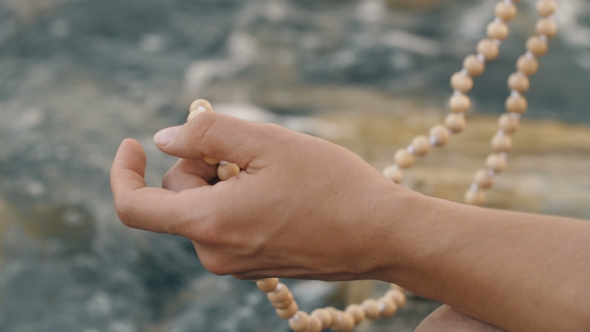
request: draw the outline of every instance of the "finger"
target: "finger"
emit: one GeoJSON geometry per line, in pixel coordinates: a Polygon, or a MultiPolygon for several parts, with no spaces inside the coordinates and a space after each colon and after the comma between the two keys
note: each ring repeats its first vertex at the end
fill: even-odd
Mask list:
{"type": "Polygon", "coordinates": [[[242,168],[247,168],[251,161],[265,150],[271,143],[272,132],[274,127],[245,121],[227,115],[210,112],[202,112],[183,126],[168,128],[158,132],[154,138],[156,145],[167,154],[187,159],[196,159],[208,156],[216,159],[229,161],[237,164],[242,168]]]}
{"type": "Polygon", "coordinates": [[[202,192],[195,190],[191,191],[189,195],[176,193],[168,190],[156,188],[148,188],[143,178],[146,162],[145,153],[137,141],[128,139],[123,141],[115,158],[111,171],[111,185],[117,212],[122,222],[129,227],[157,232],[176,234],[181,234],[186,227],[187,221],[199,220],[207,204],[194,204],[194,202],[204,202],[200,197],[202,192]]]}
{"type": "Polygon", "coordinates": [[[208,182],[216,178],[216,167],[207,164],[201,159],[180,159],[164,176],[162,180],[162,188],[178,192],[192,188],[196,188],[208,185],[208,182]]]}

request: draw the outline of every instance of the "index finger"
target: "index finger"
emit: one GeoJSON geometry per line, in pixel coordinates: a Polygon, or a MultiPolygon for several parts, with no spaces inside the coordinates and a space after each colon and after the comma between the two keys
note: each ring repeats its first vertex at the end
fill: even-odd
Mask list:
{"type": "Polygon", "coordinates": [[[144,177],[146,162],[146,156],[140,144],[136,140],[126,139],[122,143],[114,160],[110,175],[112,192],[114,196],[115,206],[120,219],[128,227],[157,232],[176,234],[179,225],[186,220],[187,211],[183,209],[191,206],[182,204],[182,200],[187,196],[181,196],[175,192],[159,188],[146,187],[144,177]]]}

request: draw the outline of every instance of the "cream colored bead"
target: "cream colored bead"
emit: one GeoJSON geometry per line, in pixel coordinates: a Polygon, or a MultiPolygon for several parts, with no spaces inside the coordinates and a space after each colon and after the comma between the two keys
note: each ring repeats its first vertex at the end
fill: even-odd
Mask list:
{"type": "Polygon", "coordinates": [[[211,165],[216,165],[220,163],[220,160],[209,157],[206,157],[202,159],[208,164],[211,165]]]}
{"type": "Polygon", "coordinates": [[[378,301],[380,308],[380,316],[384,318],[387,318],[393,316],[397,311],[397,306],[393,299],[392,299],[388,297],[384,297],[378,300],[378,301]]]}
{"type": "Polygon", "coordinates": [[[506,168],[507,164],[506,158],[504,155],[495,153],[489,155],[486,160],[486,166],[491,169],[493,170],[497,173],[501,172],[506,168]]]}
{"type": "Polygon", "coordinates": [[[331,326],[332,324],[332,315],[325,309],[315,309],[311,314],[312,317],[316,317],[321,321],[322,325],[323,328],[327,328],[331,326]]]}
{"type": "Polygon", "coordinates": [[[323,330],[323,326],[321,321],[319,318],[312,316],[310,316],[310,324],[306,332],[320,332],[323,330]]]}
{"type": "Polygon", "coordinates": [[[397,305],[399,307],[401,307],[405,305],[406,301],[406,296],[403,290],[404,289],[399,288],[391,297],[397,305]]]}
{"type": "Polygon", "coordinates": [[[467,72],[470,76],[480,76],[485,70],[485,64],[479,61],[479,60],[476,55],[471,54],[473,55],[469,55],[464,59],[463,66],[463,67],[467,72]]]}
{"type": "Polygon", "coordinates": [[[548,38],[552,38],[557,34],[558,30],[557,24],[556,24],[554,20],[545,18],[537,21],[536,26],[536,32],[541,35],[545,35],[548,38]]]}
{"type": "Polygon", "coordinates": [[[265,278],[267,279],[262,279],[257,281],[256,284],[259,290],[263,292],[267,293],[271,292],[275,290],[279,283],[279,279],[277,278],[265,278]]]}
{"type": "Polygon", "coordinates": [[[509,32],[509,30],[507,26],[504,22],[494,21],[490,23],[489,23],[486,30],[487,32],[488,37],[492,39],[503,40],[508,36],[509,32]]]}
{"type": "Polygon", "coordinates": [[[512,116],[508,113],[506,113],[501,116],[500,117],[498,121],[499,127],[507,134],[511,134],[515,132],[518,128],[519,124],[519,119],[512,116]]]}
{"type": "Polygon", "coordinates": [[[296,302],[294,300],[289,307],[290,308],[284,309],[276,309],[276,312],[279,317],[283,319],[289,319],[293,317],[298,312],[299,308],[296,302]]]}
{"type": "Polygon", "coordinates": [[[423,156],[429,153],[429,152],[431,148],[428,137],[421,135],[422,136],[418,136],[413,139],[411,144],[414,150],[414,153],[419,156],[423,156]]]}
{"type": "Polygon", "coordinates": [[[519,91],[517,92],[523,93],[527,92],[529,90],[530,86],[530,82],[529,78],[525,75],[517,72],[510,75],[508,81],[508,87],[512,90],[519,91]]]}
{"type": "Polygon", "coordinates": [[[531,36],[527,41],[526,46],[528,51],[532,53],[535,57],[540,57],[546,54],[548,50],[548,45],[546,40],[544,40],[538,36],[531,36]]]}
{"type": "Polygon", "coordinates": [[[545,17],[549,16],[553,14],[557,8],[557,4],[555,1],[551,0],[541,0],[537,2],[536,8],[537,12],[541,17],[545,17]]]}
{"type": "Polygon", "coordinates": [[[456,73],[452,75],[450,82],[453,89],[460,92],[465,93],[469,92],[473,87],[473,80],[471,77],[460,72],[456,72],[456,73]]]}
{"type": "Polygon", "coordinates": [[[445,119],[445,123],[446,127],[455,133],[459,133],[463,131],[466,125],[466,121],[464,116],[460,114],[453,113],[449,113],[445,119]]]}
{"type": "Polygon", "coordinates": [[[287,309],[290,307],[294,300],[293,298],[286,300],[282,302],[276,303],[272,303],[273,307],[276,309],[287,309]]]}
{"type": "Polygon", "coordinates": [[[229,180],[231,178],[238,175],[240,172],[240,168],[236,164],[230,163],[228,163],[224,165],[220,165],[217,169],[217,174],[220,180],[223,181],[229,180]]]}
{"type": "Polygon", "coordinates": [[[335,326],[337,319],[338,321],[340,311],[332,307],[327,307],[325,308],[330,315],[331,317],[331,327],[335,326]]]}
{"type": "Polygon", "coordinates": [[[476,191],[470,190],[465,193],[464,202],[469,205],[480,206],[484,204],[485,200],[485,193],[480,190],[476,191]]]}
{"type": "Polygon", "coordinates": [[[495,13],[497,17],[506,22],[510,21],[515,17],[517,13],[517,9],[515,5],[510,3],[506,3],[505,1],[501,1],[496,4],[495,9],[495,13]]]}
{"type": "Polygon", "coordinates": [[[531,76],[535,74],[538,70],[539,66],[538,62],[536,58],[530,58],[525,55],[521,55],[517,61],[517,69],[523,73],[528,76],[531,76]]]}
{"type": "Polygon", "coordinates": [[[401,183],[403,179],[403,172],[397,167],[393,165],[387,167],[383,170],[383,174],[392,181],[397,184],[401,183]]]}
{"type": "Polygon", "coordinates": [[[435,125],[430,131],[430,136],[435,138],[436,141],[435,146],[439,146],[440,147],[444,146],[449,142],[450,138],[450,134],[447,128],[441,125],[435,125]]]}
{"type": "Polygon", "coordinates": [[[487,169],[481,169],[476,172],[474,179],[474,183],[476,183],[479,187],[483,189],[487,189],[491,187],[493,185],[494,179],[489,173],[487,169]]]}
{"type": "Polygon", "coordinates": [[[336,321],[333,325],[334,330],[339,331],[351,331],[355,326],[355,320],[353,316],[351,314],[343,312],[339,312],[338,317],[336,321]]]}
{"type": "Polygon", "coordinates": [[[189,111],[191,112],[198,111],[201,106],[203,109],[199,111],[205,111],[213,112],[213,109],[210,103],[206,100],[202,99],[197,99],[199,100],[195,100],[190,106],[189,111]]]}
{"type": "Polygon", "coordinates": [[[414,163],[415,161],[415,157],[405,149],[399,149],[395,154],[394,159],[395,163],[401,168],[407,168],[411,167],[414,163]]]}
{"type": "Polygon", "coordinates": [[[302,311],[298,311],[295,316],[294,316],[290,319],[289,320],[289,327],[295,332],[302,332],[306,331],[309,327],[311,323],[311,322],[310,318],[308,314],[302,311]]]}
{"type": "Polygon", "coordinates": [[[363,301],[361,305],[361,306],[364,310],[367,318],[374,319],[378,318],[380,316],[380,312],[379,305],[377,301],[373,299],[366,299],[368,300],[363,301]]]}
{"type": "Polygon", "coordinates": [[[279,283],[276,288],[276,289],[272,291],[267,293],[267,296],[271,303],[279,303],[290,300],[292,296],[291,292],[290,291],[287,286],[281,283],[279,283]]]}
{"type": "Polygon", "coordinates": [[[521,95],[512,95],[507,98],[505,105],[507,111],[520,114],[521,114],[527,111],[528,105],[527,99],[521,95]]]}
{"type": "Polygon", "coordinates": [[[449,106],[451,111],[455,113],[463,113],[468,111],[471,107],[471,101],[469,97],[463,94],[455,93],[449,100],[449,106]]]}
{"type": "Polygon", "coordinates": [[[486,60],[489,61],[496,59],[499,53],[499,48],[498,46],[493,40],[489,39],[482,39],[477,45],[477,51],[478,53],[483,55],[486,60]]]}
{"type": "Polygon", "coordinates": [[[352,304],[346,308],[345,312],[349,313],[350,314],[354,317],[355,324],[358,324],[366,319],[366,314],[362,307],[360,305],[352,304]]]}
{"type": "Polygon", "coordinates": [[[497,153],[502,152],[509,152],[512,148],[513,145],[511,137],[507,135],[495,135],[492,139],[491,144],[493,151],[497,153]]]}

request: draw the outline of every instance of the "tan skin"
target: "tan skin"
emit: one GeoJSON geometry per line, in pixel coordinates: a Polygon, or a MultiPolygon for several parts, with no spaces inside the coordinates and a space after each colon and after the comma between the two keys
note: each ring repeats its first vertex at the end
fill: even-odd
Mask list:
{"type": "Polygon", "coordinates": [[[282,277],[333,281],[340,280],[375,279],[398,284],[416,294],[442,302],[465,314],[509,331],[590,331],[590,223],[573,219],[484,209],[427,197],[391,182],[353,153],[329,142],[272,125],[251,123],[220,114],[204,112],[183,126],[164,130],[155,136],[156,145],[165,153],[181,158],[163,178],[163,188],[148,188],[143,178],[147,158],[138,142],[126,139],[121,145],[111,170],[111,182],[118,214],[125,225],[135,228],[184,236],[191,240],[203,265],[213,273],[247,279],[282,277]],[[206,182],[215,179],[215,168],[200,160],[205,156],[236,162],[243,170],[237,177],[211,186],[206,182]]]}

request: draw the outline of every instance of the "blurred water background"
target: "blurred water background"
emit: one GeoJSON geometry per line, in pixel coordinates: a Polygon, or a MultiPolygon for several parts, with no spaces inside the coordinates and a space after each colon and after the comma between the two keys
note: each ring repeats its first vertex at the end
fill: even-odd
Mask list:
{"type": "MultiPolygon", "coordinates": [[[[445,117],[449,77],[474,50],[493,14],[494,1],[440,0],[61,0],[0,0],[0,331],[20,332],[53,331],[97,332],[288,331],[286,324],[275,316],[270,305],[252,283],[209,274],[200,265],[190,243],[182,238],[125,229],[115,217],[107,174],[120,140],[133,136],[143,144],[148,154],[147,183],[156,186],[173,159],[162,155],[151,143],[156,130],[185,122],[189,102],[199,97],[211,100],[216,110],[254,121],[271,122],[337,142],[353,150],[379,169],[390,163],[394,151],[445,117]]],[[[590,219],[590,108],[590,1],[584,0],[559,1],[559,35],[551,41],[549,54],[540,60],[541,70],[531,79],[530,108],[516,139],[509,167],[489,194],[489,206],[590,219]]],[[[427,194],[460,201],[473,173],[482,165],[497,125],[493,116],[501,112],[508,91],[505,83],[535,26],[534,2],[523,0],[499,57],[477,81],[472,94],[475,104],[466,132],[455,138],[447,148],[421,160],[418,167],[408,172],[404,184],[427,194]]],[[[288,281],[305,310],[329,304],[339,307],[386,286],[369,282],[348,284],[288,281]]],[[[412,296],[408,305],[394,318],[358,327],[360,332],[410,331],[439,304],[412,296]]]]}

